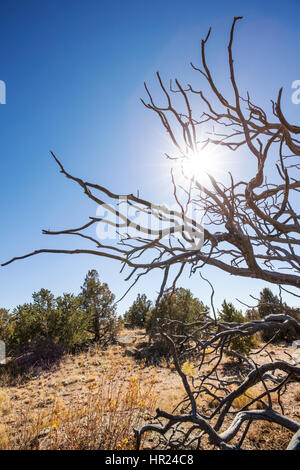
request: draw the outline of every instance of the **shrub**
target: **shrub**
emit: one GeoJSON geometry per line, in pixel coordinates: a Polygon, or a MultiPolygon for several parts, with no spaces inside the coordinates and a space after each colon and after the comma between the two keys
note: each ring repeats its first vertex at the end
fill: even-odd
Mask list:
{"type": "MultiPolygon", "coordinates": [[[[230,355],[230,351],[234,351],[238,353],[248,355],[251,349],[255,346],[256,342],[252,336],[247,336],[235,335],[231,337],[230,343],[228,347],[229,350],[227,354],[230,355]]],[[[219,313],[219,319],[224,322],[229,323],[233,322],[234,323],[241,323],[245,322],[245,318],[243,317],[242,312],[238,310],[234,307],[232,303],[227,303],[225,299],[222,305],[222,309],[219,313]]]]}
{"type": "Polygon", "coordinates": [[[51,323],[50,325],[50,336],[54,339],[67,350],[71,350],[75,345],[80,344],[89,338],[88,327],[90,320],[82,308],[82,300],[81,296],[75,296],[71,294],[64,294],[63,296],[56,299],[56,307],[53,312],[53,316],[50,316],[51,323]]]}
{"type": "MultiPolygon", "coordinates": [[[[173,341],[177,342],[177,337],[175,340],[174,335],[179,337],[185,332],[190,332],[197,328],[196,326],[187,326],[186,324],[198,321],[203,319],[208,309],[201,301],[194,297],[190,290],[182,288],[177,288],[174,292],[165,294],[156,307],[149,311],[146,316],[145,326],[147,331],[153,339],[153,334],[156,330],[155,343],[150,347],[146,348],[148,352],[147,357],[147,362],[159,363],[165,357],[168,362],[172,354],[169,341],[160,334],[161,330],[172,336],[173,341]],[[176,320],[181,323],[173,322],[168,323],[165,319],[176,320]]],[[[183,352],[187,343],[183,344],[180,352],[183,352]]]]}
{"type": "MultiPolygon", "coordinates": [[[[288,306],[285,302],[281,302],[281,300],[275,295],[272,292],[269,288],[264,288],[260,293],[260,298],[258,306],[258,312],[261,319],[271,314],[286,314],[294,318],[298,321],[300,321],[300,313],[299,309],[293,308],[288,306]]],[[[261,334],[264,341],[268,341],[272,339],[276,335],[273,341],[281,341],[283,340],[292,341],[299,338],[293,328],[288,328],[284,333],[283,331],[277,334],[277,330],[276,326],[271,326],[261,334]]]]}
{"type": "Polygon", "coordinates": [[[141,327],[141,328],[145,326],[146,318],[147,313],[151,310],[152,305],[152,301],[148,299],[145,294],[138,294],[136,299],[131,306],[124,316],[125,322],[133,326],[137,327],[141,327]]]}
{"type": "Polygon", "coordinates": [[[49,290],[42,289],[38,292],[33,294],[33,302],[25,304],[16,308],[11,316],[9,325],[11,329],[9,343],[9,347],[12,353],[19,350],[27,344],[44,340],[52,340],[69,352],[75,345],[84,341],[89,337],[88,329],[89,319],[85,312],[82,309],[82,299],[71,294],[66,294],[55,299],[49,290]]]}
{"type": "Polygon", "coordinates": [[[13,341],[13,331],[12,316],[7,309],[1,308],[0,311],[0,340],[4,341],[4,342],[6,346],[6,352],[9,353],[11,349],[13,341]]]}
{"type": "Polygon", "coordinates": [[[32,294],[32,302],[17,306],[11,313],[5,309],[0,309],[0,340],[5,342],[7,355],[23,354],[26,349],[26,354],[32,355],[35,345],[54,343],[64,350],[71,352],[74,348],[91,340],[93,334],[96,341],[104,345],[114,341],[121,324],[121,320],[116,318],[116,310],[114,302],[115,297],[105,283],[100,283],[97,272],[93,270],[87,274],[82,291],[82,295],[77,296],[66,293],[56,298],[49,290],[43,289],[32,294]]]}
{"type": "MultiPolygon", "coordinates": [[[[200,320],[204,318],[204,313],[208,311],[208,308],[199,299],[195,298],[189,289],[178,288],[172,293],[167,293],[163,296],[158,305],[149,312],[146,317],[146,329],[149,333],[157,321],[158,325],[162,324],[164,318],[173,320],[177,320],[183,323],[191,323],[200,320]]],[[[184,331],[188,331],[186,325],[174,323],[164,327],[167,333],[180,335],[184,331]]]]}

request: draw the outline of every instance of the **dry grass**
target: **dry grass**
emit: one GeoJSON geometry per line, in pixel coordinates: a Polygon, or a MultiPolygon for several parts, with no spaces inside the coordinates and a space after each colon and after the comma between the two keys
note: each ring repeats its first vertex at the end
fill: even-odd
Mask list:
{"type": "Polygon", "coordinates": [[[0,414],[7,417],[1,428],[0,439],[0,449],[132,449],[134,444],[133,429],[142,425],[147,417],[152,413],[156,398],[151,377],[147,380],[143,374],[143,366],[136,370],[134,363],[112,349],[109,354],[103,355],[97,374],[95,370],[95,357],[100,357],[100,352],[91,354],[81,354],[78,358],[67,357],[61,366],[60,370],[53,374],[52,380],[45,374],[42,379],[30,381],[20,389],[2,390],[0,396],[0,414]],[[9,404],[14,401],[14,408],[9,404]],[[68,372],[65,378],[63,372],[68,372]]]}
{"type": "Polygon", "coordinates": [[[275,424],[271,424],[267,422],[258,422],[251,425],[249,431],[247,438],[246,444],[244,447],[245,449],[264,450],[285,450],[287,447],[293,435],[292,431],[285,429],[280,426],[275,424]]]}
{"type": "Polygon", "coordinates": [[[4,390],[0,391],[0,417],[2,418],[9,413],[10,407],[10,399],[8,395],[4,390]]]}
{"type": "Polygon", "coordinates": [[[296,402],[300,402],[300,389],[296,391],[295,390],[294,397],[294,401],[296,402]]]}
{"type": "MultiPolygon", "coordinates": [[[[176,405],[184,399],[185,395],[181,381],[174,368],[164,364],[147,367],[124,354],[125,346],[112,346],[106,351],[94,349],[74,355],[65,356],[59,364],[47,370],[33,369],[24,373],[13,366],[5,369],[1,376],[0,401],[0,449],[132,449],[134,444],[133,428],[138,428],[148,421],[157,406],[171,413],[176,405]]],[[[277,426],[258,422],[251,425],[245,447],[255,449],[285,449],[291,437],[291,433],[277,426]]],[[[297,384],[290,384],[285,397],[285,409],[287,415],[296,420],[300,413],[300,395],[297,384]]],[[[248,390],[245,394],[234,401],[232,410],[236,411],[250,402],[253,398],[263,392],[262,387],[256,386],[248,390]]],[[[208,394],[203,393],[197,399],[198,407],[206,413],[208,409],[218,406],[218,401],[208,394]]],[[[186,374],[191,378],[197,376],[197,370],[193,362],[187,362],[183,367],[186,374]]],[[[150,449],[153,445],[153,436],[147,434],[144,447],[150,449]]],[[[228,364],[224,363],[224,373],[235,374],[236,363],[228,371],[228,364]]],[[[275,358],[284,353],[275,346],[271,346],[270,350],[275,351],[275,358]]],[[[202,442],[205,449],[213,448],[206,437],[202,442]]],[[[260,355],[261,362],[269,360],[269,356],[264,353],[260,355]]],[[[278,407],[277,395],[272,396],[272,402],[278,407]]],[[[224,423],[225,428],[230,424],[230,420],[224,423]]],[[[256,402],[252,407],[261,407],[256,402]]]]}

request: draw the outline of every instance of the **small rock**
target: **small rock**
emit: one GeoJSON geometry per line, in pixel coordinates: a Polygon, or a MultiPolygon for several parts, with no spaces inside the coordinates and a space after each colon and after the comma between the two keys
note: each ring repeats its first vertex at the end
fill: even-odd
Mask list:
{"type": "Polygon", "coordinates": [[[96,379],[93,377],[89,377],[85,379],[85,382],[88,383],[94,382],[96,379]]]}
{"type": "Polygon", "coordinates": [[[136,338],[128,335],[124,336],[122,336],[118,338],[117,343],[122,346],[130,346],[130,345],[135,343],[136,342],[136,338]]]}
{"type": "Polygon", "coordinates": [[[48,386],[51,387],[56,387],[58,385],[56,381],[52,381],[48,383],[48,386]]]}
{"type": "Polygon", "coordinates": [[[62,381],[62,385],[65,386],[71,385],[79,381],[78,380],[77,378],[69,378],[71,379],[66,379],[62,381]]]}
{"type": "Polygon", "coordinates": [[[47,405],[51,405],[53,403],[53,399],[52,398],[49,398],[42,400],[35,405],[39,408],[43,408],[47,406],[47,405]]]}
{"type": "Polygon", "coordinates": [[[101,364],[102,363],[98,360],[94,360],[93,362],[92,360],[92,365],[95,366],[100,366],[101,364]]]}
{"type": "Polygon", "coordinates": [[[126,348],[125,353],[126,356],[135,357],[139,354],[139,352],[137,348],[132,348],[128,347],[130,348],[126,348]]]}

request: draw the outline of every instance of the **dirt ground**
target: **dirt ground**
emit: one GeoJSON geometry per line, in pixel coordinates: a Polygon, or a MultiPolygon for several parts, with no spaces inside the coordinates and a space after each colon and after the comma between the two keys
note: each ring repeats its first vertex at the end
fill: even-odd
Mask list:
{"type": "MultiPolygon", "coordinates": [[[[1,426],[18,426],[24,415],[37,416],[43,411],[44,416],[58,401],[65,407],[70,406],[75,398],[77,403],[85,403],[88,394],[102,383],[105,372],[114,385],[121,381],[129,381],[138,376],[141,384],[146,383],[151,384],[152,392],[151,409],[148,414],[153,414],[156,407],[172,412],[173,408],[184,396],[184,391],[181,380],[174,368],[165,364],[146,366],[125,354],[127,348],[145,340],[142,330],[123,331],[119,339],[119,344],[112,346],[106,351],[92,350],[74,355],[65,356],[59,363],[47,370],[36,368],[31,376],[25,381],[11,385],[3,385],[0,390],[0,408],[1,426]]],[[[283,429],[279,426],[265,422],[259,423],[255,422],[251,426],[243,448],[250,449],[285,449],[292,436],[291,432],[283,429]]],[[[269,361],[284,360],[294,365],[296,360],[300,361],[300,348],[296,349],[282,344],[277,345],[270,345],[255,358],[259,365],[269,361]]],[[[300,384],[292,383],[287,388],[283,401],[285,415],[300,422],[300,384]]],[[[226,359],[222,365],[222,374],[234,376],[239,373],[238,366],[230,364],[226,359]]],[[[156,442],[155,436],[149,434],[143,447],[148,449],[154,446],[156,442]]],[[[203,440],[205,448],[212,449],[213,447],[208,440],[203,440]]],[[[280,411],[279,405],[274,396],[274,409],[280,411]]],[[[224,424],[225,428],[229,425],[228,419],[224,424]]]]}

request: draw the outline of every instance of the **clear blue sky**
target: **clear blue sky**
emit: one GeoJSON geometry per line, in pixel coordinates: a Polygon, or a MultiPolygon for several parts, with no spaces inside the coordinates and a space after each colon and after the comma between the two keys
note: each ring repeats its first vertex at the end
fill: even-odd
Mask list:
{"type": "MultiPolygon", "coordinates": [[[[155,116],[144,108],[138,99],[144,95],[143,80],[152,84],[158,69],[166,80],[173,77],[198,85],[200,77],[190,70],[189,61],[200,63],[200,40],[212,25],[213,33],[209,47],[209,59],[218,77],[228,79],[226,67],[226,45],[232,18],[243,14],[244,21],[239,23],[235,51],[241,89],[252,91],[257,102],[267,107],[282,85],[285,90],[284,104],[287,115],[299,123],[300,105],[291,104],[291,83],[300,78],[300,1],[223,1],[179,0],[147,1],[57,0],[52,1],[12,0],[1,4],[0,27],[0,79],[5,81],[7,88],[7,105],[0,105],[1,205],[1,262],[39,248],[81,246],[68,238],[47,237],[41,234],[42,228],[60,229],[77,226],[96,213],[96,207],[83,196],[81,190],[63,177],[49,156],[49,150],[55,151],[70,172],[124,193],[140,190],[145,197],[164,195],[167,188],[160,186],[160,164],[165,147],[161,129],[155,116]]],[[[107,282],[118,298],[128,287],[119,273],[119,263],[90,256],[40,255],[0,269],[0,306],[11,308],[30,299],[32,292],[44,287],[50,289],[57,295],[69,291],[78,292],[88,269],[97,268],[102,280],[107,282]]],[[[215,282],[217,307],[223,298],[249,300],[248,293],[257,294],[266,283],[234,277],[207,267],[203,273],[215,282]]],[[[123,312],[139,292],[145,292],[153,299],[162,279],[156,273],[137,286],[119,306],[119,314],[123,312]]],[[[183,279],[181,285],[188,287],[200,298],[209,303],[209,289],[198,276],[193,279],[183,279]]],[[[286,298],[294,305],[295,299],[286,298]]]]}

